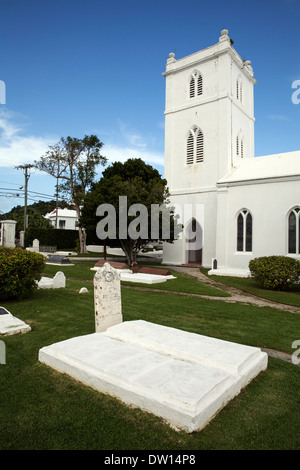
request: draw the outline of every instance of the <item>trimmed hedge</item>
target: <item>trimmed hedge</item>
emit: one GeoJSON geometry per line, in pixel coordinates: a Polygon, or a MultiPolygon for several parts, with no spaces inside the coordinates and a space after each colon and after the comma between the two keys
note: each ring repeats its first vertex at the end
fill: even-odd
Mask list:
{"type": "Polygon", "coordinates": [[[28,297],[37,286],[36,280],[39,281],[45,264],[45,259],[43,255],[18,248],[12,248],[0,247],[0,300],[19,300],[25,297],[28,297]]]}
{"type": "Polygon", "coordinates": [[[33,227],[28,227],[25,232],[25,247],[31,246],[34,239],[38,239],[41,246],[55,246],[59,249],[69,249],[74,248],[75,250],[77,240],[79,239],[79,234],[78,230],[54,229],[55,228],[44,229],[33,227]]]}
{"type": "Polygon", "coordinates": [[[286,290],[298,284],[300,280],[300,262],[297,260],[289,257],[273,255],[273,256],[255,258],[249,262],[249,268],[252,276],[261,288],[279,290],[286,290]]]}

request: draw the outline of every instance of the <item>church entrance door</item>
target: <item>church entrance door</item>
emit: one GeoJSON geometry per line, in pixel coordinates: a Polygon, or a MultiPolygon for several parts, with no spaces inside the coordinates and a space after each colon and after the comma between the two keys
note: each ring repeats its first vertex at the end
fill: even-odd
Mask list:
{"type": "Polygon", "coordinates": [[[196,264],[202,264],[202,241],[203,237],[201,225],[197,221],[194,217],[187,226],[186,231],[186,254],[187,254],[186,258],[188,263],[191,264],[195,263],[196,264]]]}

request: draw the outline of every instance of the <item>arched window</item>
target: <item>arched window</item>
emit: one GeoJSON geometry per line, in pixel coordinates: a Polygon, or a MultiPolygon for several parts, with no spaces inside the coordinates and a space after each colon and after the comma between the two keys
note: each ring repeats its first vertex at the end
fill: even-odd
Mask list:
{"type": "Polygon", "coordinates": [[[242,102],[243,100],[243,84],[241,76],[238,76],[236,82],[236,97],[238,101],[242,102]]]}
{"type": "Polygon", "coordinates": [[[187,146],[186,163],[188,164],[199,163],[203,162],[204,156],[204,141],[203,134],[200,128],[195,127],[190,130],[188,135],[187,142],[187,146]]]}
{"type": "Polygon", "coordinates": [[[237,252],[252,252],[252,217],[251,213],[247,210],[243,210],[238,214],[237,221],[237,252]]]}
{"type": "Polygon", "coordinates": [[[197,86],[197,95],[202,95],[203,89],[203,82],[202,75],[200,74],[198,75],[197,86]]]}
{"type": "Polygon", "coordinates": [[[300,207],[299,207],[292,209],[289,214],[288,221],[288,253],[291,254],[300,254],[300,207]]]}
{"type": "Polygon", "coordinates": [[[190,98],[194,98],[196,96],[202,95],[203,91],[203,79],[201,74],[197,71],[195,71],[190,78],[189,87],[189,96],[190,98]]]}
{"type": "Polygon", "coordinates": [[[190,96],[189,94],[190,98],[196,97],[195,96],[195,78],[192,76],[190,80],[190,96]]]}
{"type": "Polygon", "coordinates": [[[243,136],[241,136],[240,145],[240,155],[242,159],[244,155],[244,145],[243,136]]]}
{"type": "Polygon", "coordinates": [[[243,158],[244,156],[244,137],[242,131],[240,130],[236,138],[236,156],[239,157],[243,158]]]}

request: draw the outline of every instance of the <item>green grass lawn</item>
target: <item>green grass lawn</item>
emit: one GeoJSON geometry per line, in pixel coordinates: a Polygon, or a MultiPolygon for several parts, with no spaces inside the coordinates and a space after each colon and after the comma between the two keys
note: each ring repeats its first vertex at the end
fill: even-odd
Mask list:
{"type": "MultiPolygon", "coordinates": [[[[227,276],[209,276],[209,278],[216,280],[216,281],[242,290],[266,299],[274,301],[281,303],[295,306],[300,307],[300,285],[293,288],[287,291],[277,291],[259,288],[253,278],[243,278],[227,276]]],[[[200,270],[205,274],[207,274],[208,270],[200,270]]]]}
{"type": "MultiPolygon", "coordinates": [[[[20,302],[1,302],[11,313],[31,325],[32,331],[27,334],[1,337],[6,346],[6,364],[0,365],[0,449],[37,450],[41,449],[58,450],[155,450],[290,449],[299,450],[300,402],[300,367],[277,359],[269,358],[268,368],[255,379],[216,416],[202,431],[191,434],[175,431],[160,419],[148,413],[123,405],[119,400],[96,391],[38,362],[38,352],[41,347],[69,338],[94,332],[93,286],[85,268],[77,266],[80,276],[85,272],[87,282],[68,279],[66,289],[36,291],[32,297],[20,302]],[[79,294],[79,289],[85,285],[89,290],[89,294],[79,294]]],[[[167,294],[153,288],[147,292],[132,289],[127,284],[122,287],[122,304],[124,321],[140,319],[244,344],[275,349],[292,354],[291,343],[300,338],[300,316],[272,309],[225,303],[220,300],[210,300],[189,296],[183,297],[171,291],[167,294]]]]}
{"type": "MultiPolygon", "coordinates": [[[[170,271],[176,278],[159,284],[148,284],[125,282],[121,281],[123,285],[132,285],[140,287],[150,287],[154,289],[166,290],[195,294],[215,296],[219,296],[221,297],[228,296],[228,294],[219,289],[212,287],[200,282],[193,278],[182,273],[170,271]]],[[[58,270],[64,272],[65,276],[74,279],[81,279],[87,281],[92,281],[95,274],[95,271],[90,270],[95,266],[95,261],[78,261],[72,260],[73,266],[62,266],[46,265],[44,271],[45,276],[53,277],[58,270]]]]}

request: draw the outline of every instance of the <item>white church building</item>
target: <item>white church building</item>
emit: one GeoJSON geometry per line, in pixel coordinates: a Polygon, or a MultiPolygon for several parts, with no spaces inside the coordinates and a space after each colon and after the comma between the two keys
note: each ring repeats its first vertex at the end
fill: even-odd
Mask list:
{"type": "Polygon", "coordinates": [[[217,44],[178,60],[173,53],[169,54],[164,74],[166,82],[165,125],[165,175],[170,193],[170,202],[182,210],[183,234],[172,244],[164,243],[163,263],[180,265],[195,263],[211,269],[212,274],[247,276],[249,272],[249,261],[255,257],[275,255],[289,256],[300,259],[300,151],[258,157],[254,156],[254,104],[253,89],[256,82],[250,60],[243,61],[233,47],[227,30],[223,30],[217,44]],[[195,237],[203,242],[195,247],[189,242],[195,237]],[[189,212],[192,205],[194,213],[189,212]]]}

